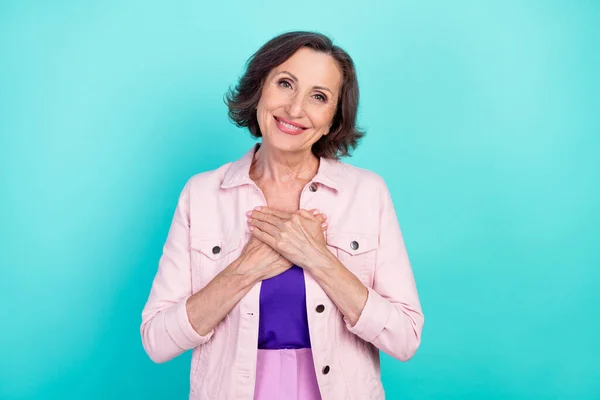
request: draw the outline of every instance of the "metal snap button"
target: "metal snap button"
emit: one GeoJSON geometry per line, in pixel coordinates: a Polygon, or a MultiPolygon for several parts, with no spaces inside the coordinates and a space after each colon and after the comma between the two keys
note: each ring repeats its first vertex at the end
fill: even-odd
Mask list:
{"type": "Polygon", "coordinates": [[[218,246],[216,246],[212,248],[212,253],[215,254],[219,254],[221,250],[222,249],[218,246]]]}
{"type": "Polygon", "coordinates": [[[321,304],[316,307],[316,310],[318,313],[322,313],[323,312],[325,308],[324,305],[321,304]]]}
{"type": "Polygon", "coordinates": [[[350,245],[353,250],[357,250],[359,247],[359,243],[356,241],[352,241],[350,245]]]}
{"type": "Polygon", "coordinates": [[[324,368],[323,366],[322,373],[325,375],[329,373],[330,369],[330,368],[327,364],[324,368]]]}
{"type": "Polygon", "coordinates": [[[309,187],[309,190],[312,192],[316,192],[318,188],[318,187],[315,183],[311,183],[309,187]]]}

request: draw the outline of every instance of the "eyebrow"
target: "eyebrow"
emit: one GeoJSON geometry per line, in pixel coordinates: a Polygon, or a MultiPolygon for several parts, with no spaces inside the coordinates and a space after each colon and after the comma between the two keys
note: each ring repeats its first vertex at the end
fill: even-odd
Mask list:
{"type": "MultiPolygon", "coordinates": [[[[285,74],[284,73],[288,75],[296,82],[298,82],[298,78],[291,73],[287,71],[282,71],[277,75],[283,74],[285,74]]],[[[331,94],[333,94],[329,88],[322,86],[314,86],[315,89],[319,89],[322,90],[327,91],[331,94]]]]}

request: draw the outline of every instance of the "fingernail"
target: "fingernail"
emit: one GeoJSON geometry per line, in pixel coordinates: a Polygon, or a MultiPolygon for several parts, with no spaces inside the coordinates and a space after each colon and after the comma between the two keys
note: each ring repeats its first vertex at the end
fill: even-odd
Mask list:
{"type": "Polygon", "coordinates": [[[319,211],[318,210],[314,210],[313,213],[313,215],[315,215],[319,214],[319,211]]]}
{"type": "Polygon", "coordinates": [[[327,216],[327,215],[323,213],[321,214],[326,220],[327,216]]]}
{"type": "Polygon", "coordinates": [[[249,229],[251,231],[253,231],[254,227],[252,226],[250,226],[249,229]]]}
{"type": "Polygon", "coordinates": [[[248,211],[246,214],[247,216],[251,216],[252,215],[252,211],[248,211]]]}
{"type": "Polygon", "coordinates": [[[254,210],[259,211],[262,209],[260,208],[262,207],[258,206],[254,208],[254,210]]]}
{"type": "Polygon", "coordinates": [[[322,224],[323,229],[324,228],[327,227],[327,223],[325,222],[323,223],[322,224]]]}

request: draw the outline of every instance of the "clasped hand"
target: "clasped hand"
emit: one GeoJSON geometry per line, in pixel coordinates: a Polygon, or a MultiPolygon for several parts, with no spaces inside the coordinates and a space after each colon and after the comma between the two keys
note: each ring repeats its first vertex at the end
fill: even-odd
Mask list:
{"type": "Polygon", "coordinates": [[[250,229],[254,238],[267,245],[282,257],[290,263],[306,269],[326,260],[328,252],[324,232],[327,228],[326,216],[317,210],[308,211],[301,209],[294,213],[280,211],[267,207],[258,207],[247,213],[250,229]]]}

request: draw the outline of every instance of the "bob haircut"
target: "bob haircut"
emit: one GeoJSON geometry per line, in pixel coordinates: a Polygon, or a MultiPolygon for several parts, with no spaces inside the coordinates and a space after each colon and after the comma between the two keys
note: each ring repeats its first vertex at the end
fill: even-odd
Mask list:
{"type": "Polygon", "coordinates": [[[304,31],[295,31],[278,35],[267,42],[255,53],[250,57],[246,64],[246,70],[235,87],[230,89],[226,95],[226,101],[229,117],[238,127],[247,127],[252,135],[257,138],[262,137],[256,114],[256,109],[262,93],[262,89],[266,78],[272,69],[283,63],[301,48],[306,47],[329,55],[334,58],[341,68],[343,76],[337,107],[329,133],[321,137],[312,147],[313,154],[318,157],[334,159],[351,155],[350,150],[356,148],[360,139],[365,135],[364,131],[359,130],[356,124],[359,96],[359,91],[354,62],[346,51],[333,44],[330,38],[320,33],[304,31]]]}

